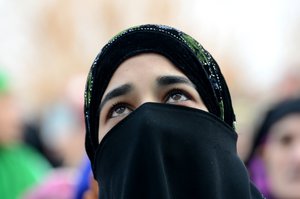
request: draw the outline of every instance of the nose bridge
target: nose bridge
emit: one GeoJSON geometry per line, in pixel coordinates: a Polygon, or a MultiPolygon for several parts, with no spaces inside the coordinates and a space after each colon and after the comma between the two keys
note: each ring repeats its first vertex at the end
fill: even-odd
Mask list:
{"type": "Polygon", "coordinates": [[[148,102],[158,103],[159,101],[155,95],[153,94],[155,93],[147,92],[149,93],[144,92],[141,97],[140,100],[139,104],[141,105],[148,102]]]}
{"type": "Polygon", "coordinates": [[[145,103],[150,102],[158,103],[160,101],[158,96],[157,89],[155,82],[155,81],[152,76],[148,77],[149,76],[145,76],[143,77],[139,77],[141,78],[139,84],[138,83],[137,88],[139,95],[139,100],[138,104],[139,106],[145,103]]]}

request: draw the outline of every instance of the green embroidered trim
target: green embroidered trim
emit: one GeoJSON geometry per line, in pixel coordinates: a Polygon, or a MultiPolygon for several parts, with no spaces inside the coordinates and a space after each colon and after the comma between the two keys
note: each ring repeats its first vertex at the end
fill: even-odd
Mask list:
{"type": "Polygon", "coordinates": [[[220,111],[220,115],[223,120],[224,120],[224,103],[222,99],[219,103],[220,111]]]}
{"type": "Polygon", "coordinates": [[[113,42],[123,35],[134,30],[139,28],[141,26],[137,25],[139,26],[134,26],[128,29],[126,29],[120,32],[114,36],[113,35],[112,39],[109,40],[108,44],[112,43],[113,42]]]}
{"type": "MultiPolygon", "coordinates": [[[[181,33],[181,37],[193,52],[201,63],[202,65],[211,66],[207,69],[209,69],[209,78],[215,90],[219,90],[219,93],[221,89],[222,89],[220,85],[219,78],[218,76],[213,62],[210,61],[211,59],[210,55],[207,53],[206,52],[202,45],[198,43],[195,39],[188,35],[182,32],[181,33]]],[[[220,116],[224,122],[224,103],[221,97],[219,97],[219,103],[218,101],[220,112],[220,116]]]]}
{"type": "Polygon", "coordinates": [[[206,56],[204,52],[204,50],[202,46],[203,45],[201,45],[195,40],[190,36],[184,33],[181,33],[181,36],[186,43],[190,48],[196,55],[199,60],[200,60],[202,64],[209,64],[208,58],[206,56]]]}

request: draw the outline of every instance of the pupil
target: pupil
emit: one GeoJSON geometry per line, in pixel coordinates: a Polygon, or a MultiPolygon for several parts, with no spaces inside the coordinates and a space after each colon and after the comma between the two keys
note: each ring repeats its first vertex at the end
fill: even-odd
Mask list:
{"type": "Polygon", "coordinates": [[[174,94],[172,98],[174,99],[172,100],[178,100],[182,97],[181,96],[180,94],[174,94]]]}
{"type": "Polygon", "coordinates": [[[120,114],[124,112],[125,108],[126,107],[120,107],[116,109],[116,113],[120,114]]]}

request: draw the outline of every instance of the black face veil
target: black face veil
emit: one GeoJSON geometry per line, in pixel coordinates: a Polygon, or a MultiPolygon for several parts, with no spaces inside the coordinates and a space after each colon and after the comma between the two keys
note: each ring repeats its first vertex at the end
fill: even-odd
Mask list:
{"type": "Polygon", "coordinates": [[[220,198],[261,198],[261,196],[250,183],[243,164],[236,155],[236,134],[233,130],[235,119],[230,96],[226,83],[217,64],[210,54],[196,41],[188,35],[171,27],[156,25],[142,25],[125,30],[114,37],[102,50],[96,58],[91,68],[86,85],[85,100],[86,150],[91,162],[95,178],[100,182],[100,198],[115,198],[119,199],[132,198],[220,198]],[[196,86],[197,90],[210,113],[185,107],[179,107],[172,105],[161,105],[149,103],[140,107],[109,131],[99,145],[98,140],[99,118],[99,107],[102,96],[114,72],[123,61],[138,54],[150,52],[160,54],[166,57],[188,77],[196,86]],[[158,117],[164,113],[166,117],[158,117]]]}

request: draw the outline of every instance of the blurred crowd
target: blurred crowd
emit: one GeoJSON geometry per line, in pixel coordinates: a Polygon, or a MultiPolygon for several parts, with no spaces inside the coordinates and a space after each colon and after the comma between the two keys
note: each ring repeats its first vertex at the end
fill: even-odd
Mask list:
{"type": "Polygon", "coordinates": [[[0,169],[0,186],[1,198],[7,199],[22,198],[26,199],[53,198],[74,198],[76,187],[82,174],[81,167],[88,167],[84,152],[84,139],[83,102],[83,93],[85,80],[85,76],[81,74],[75,75],[69,80],[62,90],[62,95],[50,106],[44,109],[38,120],[29,120],[20,106],[21,99],[17,98],[11,86],[12,82],[6,71],[1,70],[0,73],[0,169]]]}
{"type": "MultiPolygon", "coordinates": [[[[95,198],[95,193],[88,191],[89,187],[98,187],[93,185],[90,165],[84,151],[83,93],[85,84],[86,74],[76,74],[70,77],[66,84],[61,89],[61,95],[51,104],[43,109],[37,120],[28,119],[20,105],[21,99],[17,98],[11,85],[12,84],[10,76],[5,70],[0,70],[0,182],[1,198],[6,199],[22,198],[27,199],[66,199],[95,198]]],[[[272,89],[272,93],[268,93],[270,99],[262,103],[255,112],[254,120],[249,119],[247,128],[239,127],[238,152],[248,168],[252,180],[265,195],[272,199],[293,199],[300,198],[299,188],[300,182],[300,72],[295,70],[284,75],[272,89]]]]}
{"type": "MultiPolygon", "coordinates": [[[[31,57],[34,61],[14,62],[17,58],[13,55],[5,60],[0,60],[0,64],[8,64],[8,66],[0,65],[0,199],[89,199],[96,198],[97,191],[88,188],[95,187],[92,179],[91,168],[84,149],[84,140],[85,132],[83,112],[83,97],[85,82],[92,57],[100,47],[99,43],[130,24],[137,24],[145,21],[179,25],[174,21],[180,21],[178,13],[180,9],[176,6],[180,1],[165,0],[161,1],[156,0],[141,7],[140,12],[134,12],[129,15],[124,14],[123,7],[132,11],[135,8],[115,0],[111,3],[104,3],[100,6],[96,6],[90,1],[84,5],[88,11],[95,15],[84,15],[81,11],[81,3],[69,3],[72,1],[58,1],[40,17],[34,16],[35,32],[31,37],[36,39],[35,43],[27,37],[22,38],[39,50],[32,52],[26,48],[22,49],[17,48],[25,56],[31,57]],[[82,22],[80,26],[76,26],[74,21],[82,22]],[[19,66],[15,70],[11,68],[14,64],[19,66]],[[95,37],[100,40],[94,41],[95,37]]],[[[250,78],[244,80],[246,72],[242,68],[238,68],[240,58],[227,54],[228,43],[218,48],[213,42],[206,40],[205,43],[216,57],[231,90],[234,108],[237,115],[237,131],[239,135],[237,148],[240,156],[249,170],[249,174],[252,180],[268,199],[300,199],[300,62],[298,57],[299,47],[294,51],[298,53],[281,52],[293,63],[276,63],[283,65],[280,75],[268,88],[253,87],[255,82],[248,82],[250,78]]],[[[212,28],[206,18],[201,21],[201,25],[196,27],[194,20],[180,22],[183,30],[195,33],[197,31],[205,37],[206,33],[200,28],[207,29],[212,28]]],[[[235,44],[234,33],[231,40],[228,35],[211,35],[216,43],[220,40],[230,40],[235,44]]],[[[299,26],[294,29],[296,37],[291,37],[290,45],[299,43],[299,26]]],[[[9,53],[14,51],[6,48],[0,53],[9,53]]],[[[271,70],[266,74],[266,79],[275,71],[271,70]]],[[[29,19],[29,14],[23,13],[29,19]]],[[[188,12],[190,7],[186,5],[188,12]]]]}

